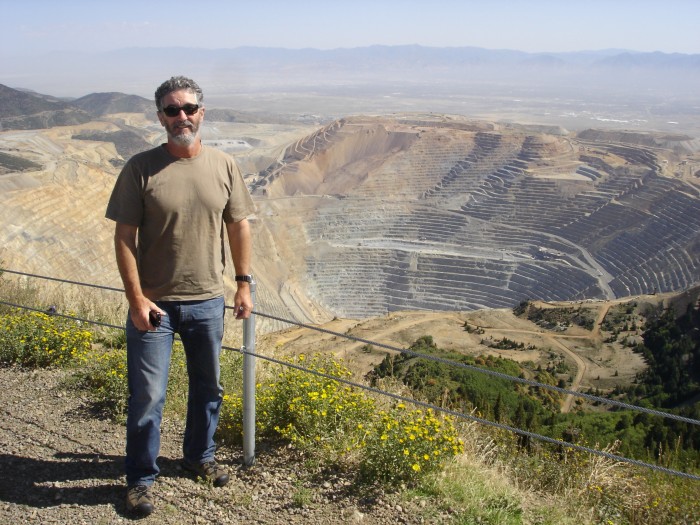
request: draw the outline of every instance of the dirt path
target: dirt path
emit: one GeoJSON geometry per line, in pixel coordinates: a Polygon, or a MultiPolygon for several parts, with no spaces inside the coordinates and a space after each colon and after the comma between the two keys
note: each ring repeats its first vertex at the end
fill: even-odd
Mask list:
{"type": "MultiPolygon", "coordinates": [[[[583,359],[561,342],[559,338],[553,337],[548,339],[554,344],[576,363],[576,373],[571,385],[568,389],[574,391],[578,391],[580,387],[583,378],[586,374],[587,370],[585,361],[583,359]]],[[[566,413],[570,411],[574,402],[575,396],[571,394],[567,394],[562,405],[561,410],[562,413],[566,413]]]]}
{"type": "MultiPolygon", "coordinates": [[[[557,348],[574,362],[576,366],[576,373],[568,390],[578,391],[582,381],[587,373],[587,368],[585,360],[567,346],[566,346],[562,340],[571,339],[582,339],[582,336],[572,336],[560,335],[554,336],[541,331],[529,331],[518,329],[499,329],[498,332],[508,333],[512,333],[527,337],[528,335],[541,337],[545,341],[557,348]]],[[[568,394],[562,403],[561,412],[565,413],[570,411],[575,397],[574,395],[568,394]]]]}
{"type": "MultiPolygon", "coordinates": [[[[455,313],[439,312],[398,312],[381,318],[359,321],[337,319],[323,327],[338,333],[345,334],[386,344],[400,348],[406,347],[406,340],[413,340],[421,335],[428,334],[438,338],[453,340],[464,336],[463,317],[455,313]]],[[[287,352],[294,353],[303,352],[315,349],[325,351],[331,349],[336,356],[345,358],[352,355],[353,367],[363,375],[379,362],[384,354],[384,350],[380,348],[378,352],[363,354],[360,350],[366,343],[347,340],[303,328],[299,328],[272,335],[273,343],[276,348],[284,347],[287,352]]],[[[492,331],[502,334],[512,334],[519,339],[540,338],[550,347],[559,351],[575,363],[576,372],[568,389],[577,392],[588,372],[586,361],[566,344],[567,339],[587,339],[594,342],[600,338],[599,324],[607,311],[606,307],[598,316],[598,320],[596,324],[597,332],[579,335],[554,334],[541,330],[528,330],[521,327],[505,327],[508,323],[500,321],[487,324],[485,337],[492,331]]],[[[561,412],[571,411],[576,396],[568,394],[562,403],[561,412]]],[[[491,311],[491,321],[498,321],[498,314],[491,311]]]]}
{"type": "MultiPolygon", "coordinates": [[[[598,312],[597,318],[596,318],[592,332],[592,337],[600,337],[600,328],[609,310],[613,303],[606,302],[606,303],[602,305],[598,312]]],[[[618,304],[622,301],[617,301],[613,304],[618,304]]]]}

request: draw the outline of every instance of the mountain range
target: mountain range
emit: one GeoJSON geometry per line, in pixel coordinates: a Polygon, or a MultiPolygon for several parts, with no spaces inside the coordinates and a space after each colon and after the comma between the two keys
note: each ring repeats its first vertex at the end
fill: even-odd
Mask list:
{"type": "Polygon", "coordinates": [[[88,92],[118,91],[137,94],[149,98],[156,85],[173,74],[186,74],[211,87],[209,91],[218,95],[232,91],[269,90],[278,88],[297,89],[301,87],[324,90],[356,86],[435,86],[441,89],[468,86],[476,88],[507,82],[511,88],[519,86],[561,87],[599,90],[664,87],[674,93],[690,94],[695,91],[688,83],[700,79],[700,55],[645,53],[617,49],[560,53],[531,53],[509,50],[494,50],[472,47],[435,48],[415,45],[395,46],[376,46],[325,50],[246,47],[226,49],[206,49],[186,47],[129,48],[97,53],[86,51],[80,54],[56,52],[44,55],[5,57],[0,82],[15,87],[33,86],[36,90],[76,97],[88,92]],[[76,93],[78,85],[84,93],[76,93]]]}

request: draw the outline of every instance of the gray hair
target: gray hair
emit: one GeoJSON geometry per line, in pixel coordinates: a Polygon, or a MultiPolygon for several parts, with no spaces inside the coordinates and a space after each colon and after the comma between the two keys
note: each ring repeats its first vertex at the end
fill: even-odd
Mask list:
{"type": "Polygon", "coordinates": [[[189,78],[182,76],[174,76],[162,83],[155,92],[155,101],[158,111],[163,111],[162,101],[165,96],[174,91],[185,90],[196,95],[197,100],[197,104],[201,105],[204,97],[201,89],[195,81],[189,78]]]}

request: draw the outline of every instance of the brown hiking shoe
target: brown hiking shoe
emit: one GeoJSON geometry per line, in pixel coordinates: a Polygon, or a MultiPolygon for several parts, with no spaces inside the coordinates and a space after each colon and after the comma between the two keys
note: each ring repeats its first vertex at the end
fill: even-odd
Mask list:
{"type": "Polygon", "coordinates": [[[186,470],[191,472],[204,479],[212,482],[215,487],[221,487],[228,483],[229,479],[229,476],[226,470],[214,460],[198,464],[185,461],[182,462],[182,467],[186,470]]]}
{"type": "Polygon", "coordinates": [[[150,486],[142,485],[136,485],[128,488],[126,502],[126,508],[128,512],[144,516],[151,514],[154,510],[153,499],[150,486]]]}

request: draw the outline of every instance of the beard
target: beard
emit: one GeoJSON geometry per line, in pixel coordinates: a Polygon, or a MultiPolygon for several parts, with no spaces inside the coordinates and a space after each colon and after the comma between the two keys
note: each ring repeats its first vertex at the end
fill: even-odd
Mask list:
{"type": "Polygon", "coordinates": [[[189,120],[185,120],[174,124],[166,124],[165,127],[169,139],[176,144],[182,146],[190,146],[196,141],[199,133],[199,124],[196,124],[189,120]],[[183,128],[188,128],[190,132],[183,132],[183,128]]]}

